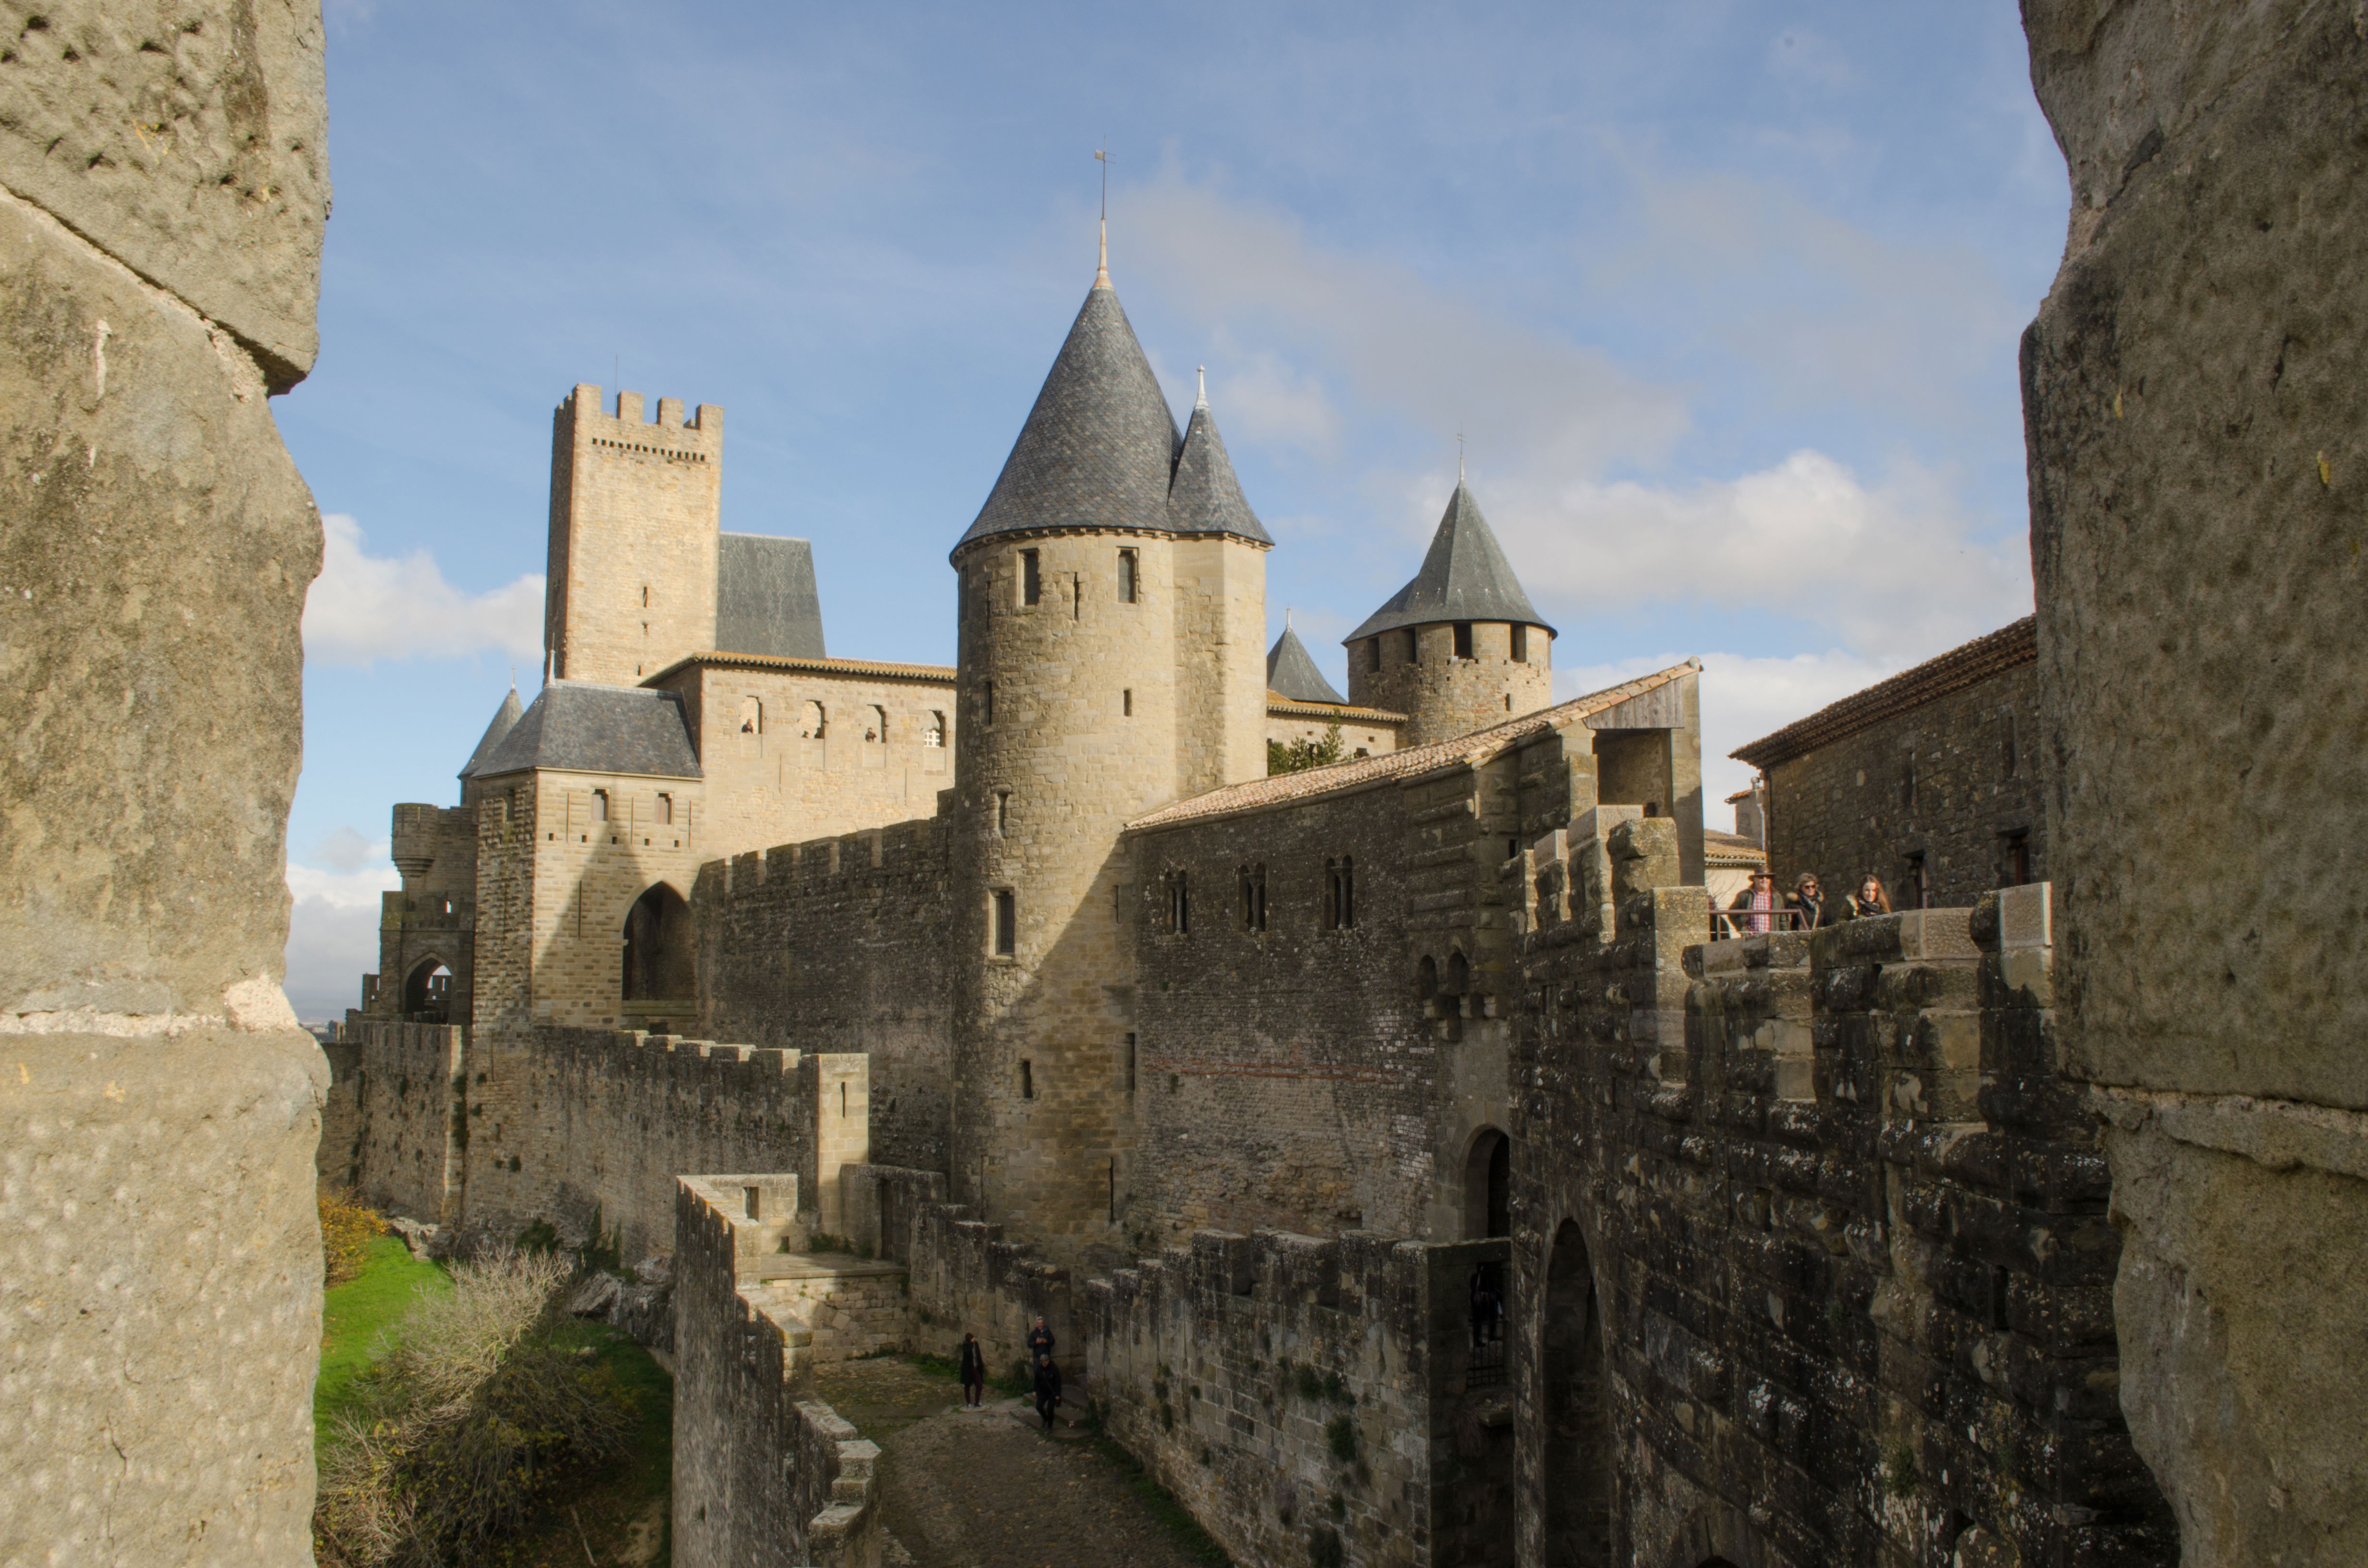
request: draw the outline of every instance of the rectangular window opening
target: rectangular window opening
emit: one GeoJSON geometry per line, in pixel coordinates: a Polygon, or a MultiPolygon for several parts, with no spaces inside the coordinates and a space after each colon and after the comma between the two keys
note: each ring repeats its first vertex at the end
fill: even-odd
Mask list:
{"type": "Polygon", "coordinates": [[[1035,1096],[1032,1076],[1032,1062],[1023,1058],[1019,1062],[1019,1093],[1022,1099],[1033,1099],[1035,1096]]]}
{"type": "Polygon", "coordinates": [[[1014,893],[1008,890],[995,892],[993,898],[993,933],[994,951],[996,956],[1016,956],[1016,909],[1014,893]]]}
{"type": "Polygon", "coordinates": [[[1241,877],[1243,926],[1245,930],[1260,934],[1268,929],[1267,899],[1267,870],[1262,863],[1244,868],[1241,877]]]}
{"type": "Polygon", "coordinates": [[[1355,894],[1352,857],[1343,857],[1326,862],[1325,923],[1328,929],[1349,929],[1355,926],[1355,894]]]}
{"type": "Polygon", "coordinates": [[[995,683],[991,678],[982,681],[981,693],[981,707],[983,726],[992,728],[996,721],[995,683]]]}
{"type": "Polygon", "coordinates": [[[1137,1035],[1130,1031],[1124,1037],[1126,1087],[1130,1095],[1135,1091],[1137,1083],[1137,1035]]]}
{"type": "Polygon", "coordinates": [[[1367,640],[1364,645],[1368,673],[1377,673],[1381,670],[1383,662],[1382,646],[1382,637],[1378,635],[1367,640]]]}
{"type": "Polygon", "coordinates": [[[594,790],[593,794],[593,821],[605,823],[610,820],[610,804],[609,793],[606,790],[594,790]]]}
{"type": "Polygon", "coordinates": [[[1122,693],[1122,716],[1132,717],[1133,712],[1133,697],[1132,688],[1123,688],[1122,693]]]}
{"type": "Polygon", "coordinates": [[[1138,552],[1133,549],[1121,549],[1118,551],[1119,561],[1119,587],[1118,596],[1120,602],[1130,604],[1137,602],[1138,589],[1138,552]]]}
{"type": "Polygon", "coordinates": [[[996,806],[994,822],[995,831],[998,836],[1008,832],[1011,793],[1008,790],[999,790],[996,792],[996,806]]]}
{"type": "Polygon", "coordinates": [[[1510,627],[1509,638],[1510,658],[1515,663],[1528,663],[1529,627],[1525,624],[1516,623],[1510,627]]]}
{"type": "Polygon", "coordinates": [[[1473,626],[1469,621],[1452,622],[1453,657],[1468,660],[1474,658],[1473,626]]]}
{"type": "Polygon", "coordinates": [[[1032,549],[1019,551],[1021,569],[1021,595],[1023,606],[1040,605],[1042,595],[1042,582],[1040,551],[1032,549]]]}
{"type": "Polygon", "coordinates": [[[1906,857],[1907,870],[1902,888],[1903,897],[1897,902],[1901,907],[1921,909],[1930,907],[1930,887],[1928,859],[1924,852],[1916,852],[1906,857]]]}
{"type": "Polygon", "coordinates": [[[671,824],[674,820],[674,801],[670,793],[661,792],[656,795],[655,815],[657,823],[662,825],[671,824]]]}
{"type": "Polygon", "coordinates": [[[754,1185],[744,1187],[744,1218],[754,1221],[761,1218],[761,1187],[754,1185]]]}
{"type": "Polygon", "coordinates": [[[2016,715],[2009,708],[2003,713],[2001,732],[2001,757],[2003,777],[2010,779],[2019,776],[2018,739],[2016,715]]]}
{"type": "Polygon", "coordinates": [[[2028,831],[2019,830],[2003,835],[2005,886],[2024,886],[2032,881],[2031,855],[2028,831]]]}
{"type": "Polygon", "coordinates": [[[1189,934],[1190,912],[1189,883],[1187,874],[1181,870],[1168,872],[1167,879],[1168,900],[1168,929],[1173,935],[1189,934]]]}

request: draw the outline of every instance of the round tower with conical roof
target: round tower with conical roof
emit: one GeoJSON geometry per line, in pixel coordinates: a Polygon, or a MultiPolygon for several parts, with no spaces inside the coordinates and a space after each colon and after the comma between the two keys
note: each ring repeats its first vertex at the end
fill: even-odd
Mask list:
{"type": "Polygon", "coordinates": [[[1349,653],[1350,703],[1406,713],[1408,722],[1398,736],[1401,749],[1452,738],[1549,706],[1552,701],[1550,645],[1556,631],[1538,617],[1465,483],[1460,478],[1417,574],[1343,641],[1349,653]]]}
{"type": "Polygon", "coordinates": [[[1053,1257],[1073,1262],[1113,1256],[1125,1205],[1133,1048],[1132,930],[1142,895],[1126,870],[1120,837],[1128,820],[1188,794],[1264,775],[1264,554],[1272,542],[1246,502],[1204,402],[1181,435],[1104,271],[1086,299],[984,508],[951,555],[960,577],[959,691],[965,709],[953,820],[957,934],[951,1171],[954,1196],[1053,1257]]]}

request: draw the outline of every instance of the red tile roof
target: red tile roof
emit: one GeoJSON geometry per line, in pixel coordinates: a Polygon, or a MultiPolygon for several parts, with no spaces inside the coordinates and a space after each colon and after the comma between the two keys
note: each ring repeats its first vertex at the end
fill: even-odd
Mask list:
{"type": "Polygon", "coordinates": [[[1271,715],[1326,719],[1373,725],[1396,725],[1406,722],[1406,714],[1349,704],[1333,704],[1295,699],[1269,688],[1267,694],[1267,711],[1271,715]]]}
{"type": "Polygon", "coordinates": [[[798,671],[843,676],[913,680],[951,685],[957,676],[956,667],[825,657],[818,658],[712,652],[688,655],[642,682],[649,687],[689,666],[798,671]]]}
{"type": "Polygon", "coordinates": [[[1538,733],[1591,717],[1686,676],[1699,673],[1699,663],[1690,662],[1462,736],[1369,757],[1226,786],[1171,804],[1128,823],[1129,830],[1168,826],[1186,822],[1315,800],[1428,773],[1445,767],[1480,763],[1538,733]]]}
{"type": "Polygon", "coordinates": [[[1762,771],[2036,659],[2035,618],[2028,616],[1998,631],[1977,639],[1844,699],[1729,754],[1762,771]]]}

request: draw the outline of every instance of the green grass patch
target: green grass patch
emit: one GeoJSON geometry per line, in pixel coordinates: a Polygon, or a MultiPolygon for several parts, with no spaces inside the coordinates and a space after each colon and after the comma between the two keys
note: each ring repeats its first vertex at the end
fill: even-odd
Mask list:
{"type": "Polygon", "coordinates": [[[1231,1558],[1180,1503],[1153,1478],[1133,1453],[1104,1433],[1098,1418],[1090,1416],[1085,1424],[1086,1442],[1093,1451],[1119,1471],[1122,1478],[1147,1510],[1189,1558],[1214,1568],[1231,1568],[1231,1558]]]}
{"type": "Polygon", "coordinates": [[[347,1403],[353,1379],[376,1359],[382,1332],[401,1319],[420,1286],[449,1290],[449,1280],[440,1265],[414,1258],[401,1236],[374,1237],[368,1244],[368,1258],[357,1277],[324,1290],[322,1356],[313,1404],[317,1440],[326,1432],[330,1417],[347,1403]]]}

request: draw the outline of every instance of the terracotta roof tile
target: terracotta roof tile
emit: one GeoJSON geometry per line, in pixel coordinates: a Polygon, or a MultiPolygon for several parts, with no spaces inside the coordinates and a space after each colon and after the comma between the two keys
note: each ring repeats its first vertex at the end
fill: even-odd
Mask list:
{"type": "Polygon", "coordinates": [[[1174,803],[1128,823],[1129,830],[1170,826],[1184,822],[1310,801],[1417,776],[1452,765],[1483,762],[1532,735],[1600,713],[1679,678],[1698,673],[1700,665],[1692,661],[1458,737],[1369,757],[1230,785],[1174,803]]]}
{"type": "Polygon", "coordinates": [[[651,687],[689,666],[803,671],[820,674],[877,678],[909,680],[951,685],[957,675],[956,667],[838,658],[822,658],[711,652],[687,655],[643,682],[651,687]]]}
{"type": "Polygon", "coordinates": [[[1267,711],[1273,715],[1337,720],[1344,723],[1395,725],[1406,722],[1406,715],[1394,711],[1347,704],[1298,700],[1270,688],[1267,695],[1267,711]]]}
{"type": "Polygon", "coordinates": [[[1729,833],[1706,828],[1703,834],[1705,860],[1710,863],[1732,865],[1742,864],[1764,865],[1767,860],[1766,851],[1751,839],[1729,833]]]}
{"type": "Polygon", "coordinates": [[[2035,618],[2028,617],[1844,699],[1729,754],[1762,771],[2015,667],[2036,660],[2035,618]]]}

